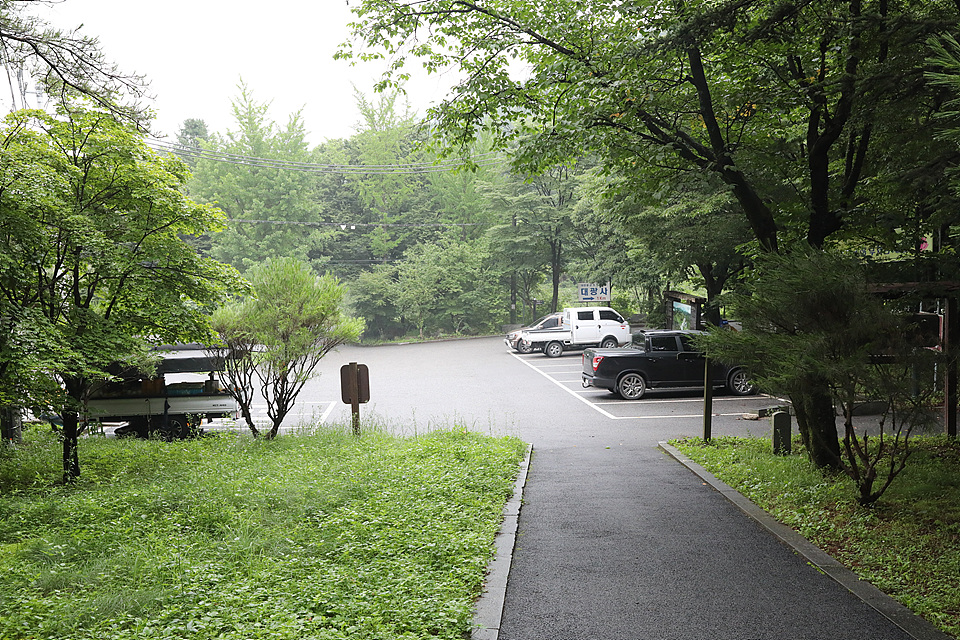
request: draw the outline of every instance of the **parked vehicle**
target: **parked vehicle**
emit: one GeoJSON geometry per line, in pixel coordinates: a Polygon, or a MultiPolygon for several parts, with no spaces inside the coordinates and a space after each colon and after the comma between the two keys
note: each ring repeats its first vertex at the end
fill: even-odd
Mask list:
{"type": "MultiPolygon", "coordinates": [[[[618,349],[586,349],[582,357],[582,383],[584,387],[594,387],[606,389],[628,400],[641,399],[649,388],[664,388],[703,387],[705,376],[705,359],[703,353],[696,349],[692,341],[693,336],[703,332],[674,330],[653,330],[634,333],[631,346],[618,349]]],[[[756,392],[756,388],[749,379],[747,371],[739,366],[729,366],[719,363],[711,363],[711,374],[714,387],[725,387],[734,395],[749,395],[756,392]]]]}
{"type": "Polygon", "coordinates": [[[116,436],[133,435],[144,438],[157,434],[167,439],[182,438],[199,433],[199,417],[234,417],[238,409],[236,401],[228,392],[221,389],[213,373],[219,368],[200,345],[171,345],[160,349],[162,359],[158,364],[156,378],[149,378],[135,370],[117,371],[118,380],[106,383],[92,393],[86,404],[84,418],[87,422],[123,423],[113,431],[116,436]]]}
{"type": "Polygon", "coordinates": [[[508,347],[521,353],[530,353],[532,349],[529,344],[521,341],[521,337],[524,331],[556,328],[560,326],[562,314],[559,312],[555,312],[542,317],[533,324],[516,329],[507,333],[505,337],[505,343],[508,347]]]}
{"type": "Polygon", "coordinates": [[[575,307],[563,309],[560,327],[548,329],[534,329],[523,331],[520,339],[533,351],[542,351],[547,357],[559,357],[565,350],[595,347],[612,348],[630,343],[631,338],[630,327],[626,320],[610,307],[575,307]]]}

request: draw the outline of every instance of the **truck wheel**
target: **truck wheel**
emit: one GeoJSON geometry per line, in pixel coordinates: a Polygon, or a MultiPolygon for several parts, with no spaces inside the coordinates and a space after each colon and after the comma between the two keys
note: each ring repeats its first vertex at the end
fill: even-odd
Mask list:
{"type": "Polygon", "coordinates": [[[618,347],[619,343],[617,339],[608,335],[600,344],[600,347],[606,349],[614,348],[618,347]]]}
{"type": "Polygon", "coordinates": [[[179,415],[169,415],[166,426],[161,426],[160,433],[163,439],[167,441],[182,439],[187,435],[187,421],[185,416],[179,415]]]}
{"type": "Polygon", "coordinates": [[[737,369],[730,373],[727,383],[728,390],[734,395],[743,396],[754,394],[757,390],[755,385],[750,381],[746,371],[742,369],[737,369]]]}
{"type": "Polygon", "coordinates": [[[559,342],[554,341],[547,344],[544,348],[544,354],[548,357],[555,358],[561,356],[563,352],[563,345],[559,342]]]}
{"type": "Polygon", "coordinates": [[[621,377],[617,384],[617,393],[623,398],[627,400],[636,400],[642,398],[646,390],[646,382],[642,375],[635,373],[628,373],[621,377]]]}
{"type": "Polygon", "coordinates": [[[533,350],[532,345],[528,342],[523,340],[518,340],[516,350],[522,354],[530,354],[533,350]]]}

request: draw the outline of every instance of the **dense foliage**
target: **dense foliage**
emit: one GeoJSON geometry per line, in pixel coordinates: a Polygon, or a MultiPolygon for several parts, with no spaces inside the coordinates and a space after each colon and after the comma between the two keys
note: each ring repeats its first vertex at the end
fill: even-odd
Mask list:
{"type": "Polygon", "coordinates": [[[405,64],[417,59],[430,69],[459,68],[464,79],[430,115],[448,150],[456,150],[490,128],[497,143],[518,145],[517,163],[537,173],[588,153],[595,154],[607,172],[625,180],[624,187],[647,195],[659,191],[662,181],[675,192],[684,172],[726,185],[760,246],[771,250],[800,238],[817,248],[839,231],[912,248],[917,237],[909,232],[947,213],[942,180],[944,166],[956,159],[956,149],[932,145],[933,121],[942,97],[924,82],[923,70],[929,36],[955,32],[959,9],[952,3],[825,0],[788,5],[757,1],[664,3],[658,0],[555,2],[546,10],[520,1],[364,0],[355,8],[354,40],[343,47],[341,57],[393,57],[383,85],[397,84],[405,64]]]}
{"type": "Polygon", "coordinates": [[[810,251],[803,255],[782,256],[771,254],[759,257],[749,285],[741,292],[727,295],[726,301],[742,322],[742,331],[714,330],[703,343],[721,361],[743,363],[761,387],[773,395],[790,397],[805,448],[817,466],[845,471],[856,483],[861,504],[875,503],[902,469],[910,452],[908,441],[912,432],[923,430],[936,420],[932,408],[938,395],[936,369],[945,365],[944,353],[927,347],[934,345],[937,336],[924,336],[911,321],[908,301],[890,302],[869,291],[866,283],[867,272],[859,259],[827,251],[810,251]],[[853,413],[864,402],[881,403],[880,430],[855,429],[853,413]],[[844,437],[838,442],[835,415],[838,411],[844,418],[844,437]]]}
{"type": "MultiPolygon", "coordinates": [[[[315,272],[335,274],[348,284],[353,311],[367,319],[367,339],[383,339],[402,335],[469,334],[499,331],[504,321],[532,320],[535,305],[561,306],[561,286],[587,272],[583,240],[604,235],[600,220],[583,227],[575,214],[576,193],[585,165],[575,163],[546,175],[518,175],[509,171],[504,157],[488,153],[480,140],[473,150],[473,169],[455,171],[457,163],[441,162],[425,147],[429,137],[394,93],[373,102],[357,95],[362,121],[357,134],[346,140],[327,141],[309,152],[304,141],[304,124],[295,113],[283,129],[269,119],[266,104],[257,103],[243,86],[234,104],[237,128],[224,136],[208,133],[202,121],[185,121],[176,151],[192,166],[191,196],[213,203],[227,215],[228,229],[198,243],[206,252],[245,271],[269,257],[291,257],[309,264],[315,272]]],[[[607,282],[616,275],[606,271],[601,275],[607,282]]]]}

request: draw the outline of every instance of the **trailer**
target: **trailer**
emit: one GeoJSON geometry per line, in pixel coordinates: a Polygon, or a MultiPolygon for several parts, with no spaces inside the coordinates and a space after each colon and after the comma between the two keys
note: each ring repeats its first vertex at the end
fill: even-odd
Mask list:
{"type": "Polygon", "coordinates": [[[238,410],[237,402],[228,391],[221,388],[215,374],[222,366],[207,355],[203,346],[194,344],[164,345],[157,349],[161,356],[155,376],[149,377],[133,369],[114,371],[116,379],[105,383],[92,392],[85,405],[83,419],[88,423],[117,424],[113,434],[118,436],[157,437],[176,439],[201,434],[201,420],[216,418],[235,418],[238,410]]]}

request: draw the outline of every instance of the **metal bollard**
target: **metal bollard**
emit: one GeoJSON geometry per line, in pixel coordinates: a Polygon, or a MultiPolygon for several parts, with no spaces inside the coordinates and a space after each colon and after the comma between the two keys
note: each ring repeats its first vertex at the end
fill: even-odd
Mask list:
{"type": "Polygon", "coordinates": [[[784,411],[777,411],[772,415],[773,433],[773,450],[776,455],[788,455],[791,451],[791,421],[789,413],[784,411]]]}

